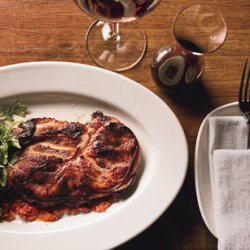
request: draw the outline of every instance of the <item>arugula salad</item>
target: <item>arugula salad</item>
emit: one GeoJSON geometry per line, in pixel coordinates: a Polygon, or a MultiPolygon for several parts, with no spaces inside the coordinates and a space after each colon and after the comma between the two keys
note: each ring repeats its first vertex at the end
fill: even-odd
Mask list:
{"type": "Polygon", "coordinates": [[[19,102],[15,102],[14,104],[8,105],[0,106],[0,187],[4,187],[6,186],[7,176],[7,167],[11,166],[18,160],[15,154],[15,149],[20,149],[20,145],[18,141],[12,134],[13,127],[19,122],[14,122],[14,117],[17,116],[21,117],[25,117],[25,116],[27,112],[27,106],[19,102]]]}

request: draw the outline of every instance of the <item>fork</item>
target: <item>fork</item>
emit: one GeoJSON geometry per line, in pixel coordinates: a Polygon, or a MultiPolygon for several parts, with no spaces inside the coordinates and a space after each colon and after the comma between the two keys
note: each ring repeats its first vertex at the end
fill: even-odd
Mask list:
{"type": "Polygon", "coordinates": [[[246,58],[246,59],[243,70],[240,84],[239,97],[239,108],[241,112],[246,119],[249,126],[248,139],[248,149],[250,145],[250,138],[249,140],[250,134],[250,96],[249,91],[250,73],[250,69],[248,65],[248,58],[246,58]],[[248,69],[247,78],[246,76],[246,72],[248,69]]]}

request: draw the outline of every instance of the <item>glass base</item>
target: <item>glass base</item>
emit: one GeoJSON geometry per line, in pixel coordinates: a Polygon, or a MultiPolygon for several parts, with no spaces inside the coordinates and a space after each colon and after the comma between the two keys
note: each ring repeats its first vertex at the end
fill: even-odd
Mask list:
{"type": "Polygon", "coordinates": [[[136,65],[140,61],[143,56],[145,52],[146,46],[146,37],[144,32],[136,22],[122,23],[116,24],[103,22],[96,20],[91,26],[88,31],[87,36],[87,49],[90,56],[95,63],[100,66],[107,69],[114,71],[121,71],[129,69],[136,65]]]}

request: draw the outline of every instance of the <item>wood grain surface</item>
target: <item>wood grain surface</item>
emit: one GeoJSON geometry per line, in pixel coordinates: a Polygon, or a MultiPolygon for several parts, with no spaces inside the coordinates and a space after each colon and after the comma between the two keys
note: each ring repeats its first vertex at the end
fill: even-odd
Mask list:
{"type": "MultiPolygon", "coordinates": [[[[250,56],[250,0],[213,0],[207,1],[177,0],[162,0],[155,10],[138,21],[146,33],[148,45],[145,56],[137,66],[121,74],[130,78],[145,86],[161,98],[175,113],[182,125],[188,140],[189,152],[189,167],[185,182],[179,194],[171,206],[157,221],[141,234],[116,249],[145,249],[208,250],[217,248],[217,241],[207,229],[201,217],[196,198],[194,182],[194,152],[197,133],[203,118],[213,109],[223,104],[236,101],[243,62],[246,56],[250,56]],[[219,50],[205,57],[206,63],[205,71],[199,84],[192,88],[183,97],[171,97],[163,92],[155,83],[151,77],[150,66],[153,54],[162,45],[173,42],[172,25],[174,17],[182,8],[195,3],[208,4],[220,12],[225,18],[228,28],[228,33],[226,42],[219,50]]],[[[0,0],[0,66],[31,61],[67,61],[95,65],[91,60],[86,51],[85,40],[86,33],[93,19],[80,10],[75,0],[0,0]]],[[[159,195],[164,195],[163,189],[159,195]]]]}

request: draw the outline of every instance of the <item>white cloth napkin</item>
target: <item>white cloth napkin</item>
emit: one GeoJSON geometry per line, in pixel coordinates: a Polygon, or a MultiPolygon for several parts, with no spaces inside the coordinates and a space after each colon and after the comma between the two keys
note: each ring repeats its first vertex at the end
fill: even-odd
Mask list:
{"type": "Polygon", "coordinates": [[[230,117],[211,117],[209,120],[209,158],[212,196],[218,236],[218,250],[250,250],[250,150],[247,150],[248,131],[248,127],[244,118],[236,116],[230,117]]]}
{"type": "Polygon", "coordinates": [[[218,250],[250,250],[250,154],[249,150],[216,150],[214,153],[214,191],[213,196],[214,206],[217,224],[218,236],[218,250]]]}

